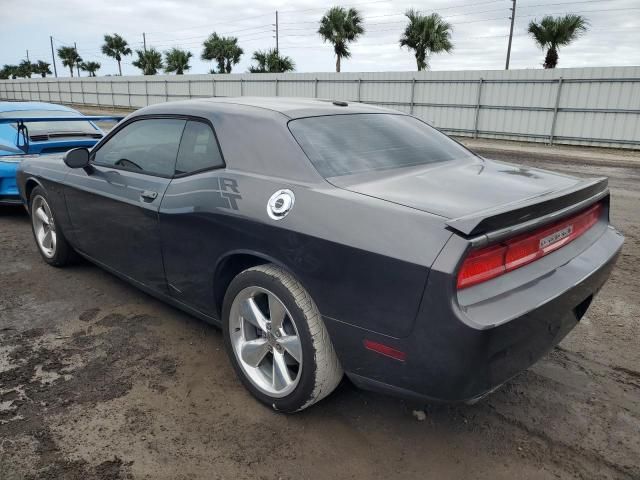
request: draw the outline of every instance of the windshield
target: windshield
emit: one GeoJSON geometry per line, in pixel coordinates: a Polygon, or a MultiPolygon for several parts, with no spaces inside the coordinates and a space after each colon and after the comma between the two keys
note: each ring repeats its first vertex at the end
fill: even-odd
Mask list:
{"type": "Polygon", "coordinates": [[[339,115],[303,118],[289,122],[290,130],[319,173],[327,178],[372,171],[414,166],[472,157],[472,153],[440,132],[414,117],[395,114],[346,114],[339,115]]]}
{"type": "MultiPolygon", "coordinates": [[[[25,122],[30,136],[39,135],[51,135],[60,134],[65,136],[72,135],[88,135],[101,137],[100,132],[88,121],[57,121],[53,122],[25,122]]],[[[16,111],[0,112],[0,118],[22,118],[45,117],[49,118],[54,117],[77,116],[82,115],[76,112],[55,110],[33,110],[29,111],[16,111]]],[[[15,123],[11,125],[16,129],[17,127],[15,123]]]]}

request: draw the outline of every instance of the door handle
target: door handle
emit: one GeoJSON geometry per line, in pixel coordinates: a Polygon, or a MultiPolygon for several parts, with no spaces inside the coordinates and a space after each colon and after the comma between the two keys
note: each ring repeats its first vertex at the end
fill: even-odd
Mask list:
{"type": "Polygon", "coordinates": [[[150,202],[156,199],[158,195],[158,193],[154,191],[146,190],[145,190],[140,195],[143,200],[146,201],[150,202]]]}

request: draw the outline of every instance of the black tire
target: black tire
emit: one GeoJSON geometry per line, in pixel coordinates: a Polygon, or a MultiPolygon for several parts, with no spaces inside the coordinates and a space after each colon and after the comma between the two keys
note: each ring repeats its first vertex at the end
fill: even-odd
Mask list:
{"type": "Polygon", "coordinates": [[[330,394],[340,382],[343,376],[343,371],[319,312],[310,295],[294,277],[283,269],[271,264],[267,264],[250,268],[238,274],[228,287],[224,300],[222,320],[225,345],[232,364],[240,380],[253,396],[263,403],[278,411],[292,413],[305,409],[330,394]],[[230,315],[234,301],[241,292],[254,287],[265,289],[276,296],[288,311],[288,317],[295,325],[302,349],[302,358],[298,383],[293,391],[285,396],[277,398],[258,389],[244,371],[237,358],[231,338],[230,315]]]}
{"type": "Polygon", "coordinates": [[[56,225],[54,212],[46,192],[42,187],[38,186],[33,189],[29,198],[29,209],[32,231],[37,248],[44,261],[50,265],[57,267],[62,267],[71,264],[77,260],[77,255],[66,239],[61,229],[56,225]],[[41,202],[41,198],[45,202],[51,214],[50,220],[56,235],[56,239],[55,246],[52,253],[47,254],[39,242],[37,236],[34,218],[35,213],[34,207],[41,202]]]}

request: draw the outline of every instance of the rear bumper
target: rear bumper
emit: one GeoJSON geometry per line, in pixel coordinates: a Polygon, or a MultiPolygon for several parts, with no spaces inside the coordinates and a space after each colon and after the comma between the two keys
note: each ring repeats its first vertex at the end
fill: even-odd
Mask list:
{"type": "Polygon", "coordinates": [[[432,270],[418,321],[411,336],[401,339],[385,337],[362,330],[356,330],[338,322],[326,322],[347,375],[360,387],[386,393],[429,401],[448,402],[473,402],[529,367],[561,341],[579,322],[595,295],[609,277],[623,243],[623,237],[611,227],[607,227],[597,241],[579,255],[554,271],[558,276],[549,275],[539,281],[556,283],[556,295],[522,314],[505,322],[496,322],[494,326],[476,324],[467,316],[469,312],[454,302],[450,275],[432,270]],[[365,338],[386,344],[406,353],[405,361],[398,361],[364,349],[362,345],[365,338]],[[568,286],[561,284],[559,278],[574,278],[581,279],[568,286]]]}

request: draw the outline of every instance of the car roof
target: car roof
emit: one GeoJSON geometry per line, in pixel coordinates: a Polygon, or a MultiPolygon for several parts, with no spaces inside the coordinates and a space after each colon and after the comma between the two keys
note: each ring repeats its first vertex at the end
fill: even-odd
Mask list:
{"type": "Polygon", "coordinates": [[[228,109],[237,104],[239,108],[250,107],[279,113],[291,119],[314,116],[365,113],[388,113],[401,114],[401,112],[356,102],[349,102],[309,98],[291,97],[211,97],[159,104],[144,108],[135,113],[143,114],[152,111],[156,113],[172,113],[171,110],[177,107],[183,112],[191,107],[199,112],[203,110],[216,111],[216,104],[224,104],[228,109]]]}
{"type": "Polygon", "coordinates": [[[62,105],[43,102],[0,102],[0,112],[25,111],[31,111],[35,110],[42,111],[60,111],[77,112],[77,111],[69,107],[62,105]]]}

